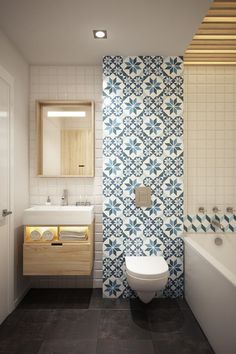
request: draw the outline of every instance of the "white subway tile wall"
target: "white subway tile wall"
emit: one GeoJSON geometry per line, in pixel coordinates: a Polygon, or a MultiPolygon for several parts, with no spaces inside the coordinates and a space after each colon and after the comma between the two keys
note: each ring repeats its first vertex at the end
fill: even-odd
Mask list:
{"type": "Polygon", "coordinates": [[[88,199],[95,207],[95,255],[93,276],[89,277],[78,277],[74,276],[66,277],[31,277],[31,287],[102,287],[102,67],[98,66],[89,67],[83,66],[32,66],[30,72],[30,201],[31,205],[41,204],[45,204],[48,195],[50,196],[53,204],[60,204],[60,200],[64,188],[69,190],[69,204],[75,204],[81,196],[83,200],[88,199]],[[93,100],[95,104],[95,178],[40,178],[36,176],[36,136],[35,113],[35,102],[40,99],[57,100],[93,100]]]}
{"type": "Polygon", "coordinates": [[[227,206],[231,206],[236,207],[236,93],[236,66],[186,66],[184,75],[185,89],[184,94],[185,110],[184,114],[185,124],[185,214],[196,214],[200,206],[205,207],[208,213],[212,213],[212,208],[217,205],[224,215],[227,206]]]}

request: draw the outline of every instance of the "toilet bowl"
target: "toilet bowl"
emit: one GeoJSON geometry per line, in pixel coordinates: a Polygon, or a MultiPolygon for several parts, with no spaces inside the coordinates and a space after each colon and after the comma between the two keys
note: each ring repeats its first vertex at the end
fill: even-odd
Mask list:
{"type": "Polygon", "coordinates": [[[155,295],[159,293],[166,286],[169,274],[168,265],[163,256],[127,256],[125,259],[127,279],[129,285],[132,289],[136,291],[138,296],[142,302],[147,303],[151,301],[155,295]]]}

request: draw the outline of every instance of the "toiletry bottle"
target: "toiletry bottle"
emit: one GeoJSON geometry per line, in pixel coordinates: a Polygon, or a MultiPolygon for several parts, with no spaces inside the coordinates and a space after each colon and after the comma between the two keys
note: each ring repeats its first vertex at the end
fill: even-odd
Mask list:
{"type": "Polygon", "coordinates": [[[49,195],[47,198],[47,200],[45,204],[47,205],[51,205],[51,200],[49,195]]]}

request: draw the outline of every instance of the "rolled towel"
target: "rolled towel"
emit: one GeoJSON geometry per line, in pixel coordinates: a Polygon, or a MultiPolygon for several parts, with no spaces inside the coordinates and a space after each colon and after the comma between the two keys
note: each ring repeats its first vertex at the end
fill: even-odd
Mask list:
{"type": "Polygon", "coordinates": [[[30,232],[30,238],[32,241],[36,241],[40,240],[42,236],[40,231],[36,229],[34,229],[34,230],[30,232]]]}
{"type": "Polygon", "coordinates": [[[42,235],[43,237],[46,241],[51,241],[52,240],[54,236],[52,231],[49,230],[45,230],[47,231],[44,231],[42,235]]]}

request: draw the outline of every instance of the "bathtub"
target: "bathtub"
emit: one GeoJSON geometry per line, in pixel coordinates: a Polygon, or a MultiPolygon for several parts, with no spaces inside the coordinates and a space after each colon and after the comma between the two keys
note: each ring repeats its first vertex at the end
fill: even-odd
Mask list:
{"type": "Polygon", "coordinates": [[[211,234],[201,234],[195,233],[184,235],[185,247],[185,298],[204,332],[212,346],[216,354],[236,354],[236,234],[231,233],[211,234]],[[219,238],[223,241],[221,245],[215,245],[215,238],[220,242],[219,238]]]}

